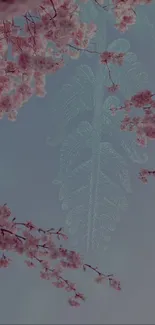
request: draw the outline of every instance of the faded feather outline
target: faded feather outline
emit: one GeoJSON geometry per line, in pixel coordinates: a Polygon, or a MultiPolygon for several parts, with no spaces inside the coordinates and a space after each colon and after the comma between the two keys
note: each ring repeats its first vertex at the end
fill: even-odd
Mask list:
{"type": "MultiPolygon", "coordinates": [[[[117,174],[120,184],[118,185],[106,175],[102,171],[100,165],[100,170],[95,170],[96,166],[96,162],[92,159],[88,159],[77,166],[73,168],[72,165],[77,159],[77,154],[83,146],[89,148],[91,147],[94,135],[94,124],[87,121],[82,121],[77,128],[75,128],[71,134],[67,135],[61,146],[60,153],[60,171],[57,178],[54,181],[55,184],[59,184],[60,188],[59,195],[59,199],[62,205],[62,209],[67,212],[66,223],[68,226],[73,239],[73,244],[79,246],[83,242],[87,251],[98,248],[100,244],[96,240],[99,236],[94,233],[105,230],[104,236],[101,236],[103,241],[109,242],[111,236],[109,233],[116,229],[116,224],[120,219],[120,207],[124,212],[128,205],[128,201],[124,195],[123,188],[125,188],[127,193],[132,193],[127,164],[111,145],[111,143],[99,141],[99,158],[105,170],[105,153],[107,150],[109,154],[113,155],[117,162],[118,166],[118,170],[117,174]],[[115,189],[115,196],[119,191],[123,194],[117,196],[115,199],[105,197],[100,189],[105,189],[105,183],[108,191],[108,186],[115,189]],[[87,173],[86,180],[82,185],[72,187],[71,184],[74,184],[75,180],[79,179],[83,172],[87,173]],[[92,185],[92,169],[96,174],[96,186],[92,185]],[[90,207],[89,212],[85,204],[87,198],[90,207]],[[87,223],[83,217],[84,213],[88,215],[87,223]],[[111,211],[111,217],[106,211],[107,206],[111,211]],[[85,228],[88,230],[81,236],[85,228]],[[96,197],[102,194],[102,198],[96,197]],[[96,229],[96,223],[98,223],[98,229],[96,229]],[[94,201],[92,205],[92,197],[94,201]],[[92,190],[90,194],[90,187],[92,190]],[[102,201],[98,203],[99,199],[102,201]],[[77,231],[79,234],[77,237],[77,231]]],[[[79,82],[82,77],[84,81],[84,85],[89,81],[93,87],[96,79],[91,68],[85,65],[81,65],[77,70],[78,71],[74,79],[76,84],[81,85],[79,82]]],[[[69,121],[78,116],[82,105],[82,110],[91,110],[91,108],[84,104],[81,100],[81,92],[77,93],[74,89],[74,94],[69,101],[69,106],[72,101],[73,109],[76,107],[76,115],[74,111],[74,117],[71,116],[72,108],[68,109],[69,117],[67,121],[69,121]],[[73,100],[78,97],[81,102],[81,106],[73,100]]],[[[104,126],[111,117],[106,115],[107,113],[104,101],[104,104],[98,104],[104,108],[100,111],[102,119],[98,118],[98,122],[100,123],[100,128],[104,126]],[[103,117],[104,114],[106,117],[106,123],[103,117]]],[[[119,39],[117,43],[113,42],[115,45],[123,41],[128,48],[129,41],[119,39]]],[[[62,88],[68,87],[68,89],[74,88],[74,81],[62,88]]],[[[94,157],[98,155],[96,145],[93,146],[94,154],[93,152],[94,157]]],[[[101,131],[96,130],[96,139],[101,137],[101,131]]],[[[144,163],[144,159],[137,157],[137,163],[144,163]]],[[[109,96],[110,100],[115,101],[119,99],[115,96],[109,96]]],[[[99,67],[99,73],[103,75],[104,68],[99,67]]],[[[102,86],[105,82],[105,76],[102,81],[102,86]]],[[[133,160],[130,151],[130,159],[133,160]]],[[[65,103],[65,108],[67,107],[65,103]]],[[[84,175],[82,179],[84,180],[84,175]]]]}

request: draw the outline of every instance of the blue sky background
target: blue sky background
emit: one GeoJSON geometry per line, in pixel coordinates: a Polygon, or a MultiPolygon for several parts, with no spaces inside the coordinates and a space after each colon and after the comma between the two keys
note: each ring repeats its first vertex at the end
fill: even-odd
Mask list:
{"type": "MultiPolygon", "coordinates": [[[[39,226],[43,228],[64,226],[68,234],[70,231],[69,248],[75,248],[85,255],[85,261],[95,266],[97,264],[103,272],[114,272],[122,283],[122,291],[119,293],[106,286],[97,285],[93,281],[93,273],[89,272],[89,276],[80,272],[71,273],[70,279],[77,282],[79,289],[86,294],[87,299],[80,309],[72,309],[67,303],[67,294],[61,290],[55,289],[48,281],[44,281],[39,278],[39,269],[32,270],[28,269],[21,258],[15,255],[12,265],[6,270],[1,269],[1,286],[0,303],[1,309],[0,324],[7,324],[75,324],[79,323],[118,324],[142,324],[146,323],[154,324],[155,320],[154,307],[155,289],[154,280],[155,258],[154,248],[155,244],[154,233],[155,226],[154,215],[154,206],[155,180],[151,179],[148,185],[144,185],[139,181],[137,176],[140,168],[146,166],[152,169],[155,165],[154,148],[154,142],[150,143],[147,149],[142,149],[135,144],[135,135],[119,132],[119,123],[121,116],[111,117],[105,104],[108,95],[104,88],[106,81],[106,72],[98,63],[98,57],[83,54],[78,61],[68,61],[66,67],[54,75],[47,78],[47,96],[43,99],[33,97],[20,111],[16,123],[11,123],[6,119],[0,120],[0,146],[1,150],[0,169],[0,186],[1,204],[6,202],[18,220],[25,221],[30,219],[39,226]],[[73,170],[89,159],[93,162],[89,175],[93,181],[92,202],[90,207],[90,179],[81,174],[69,183],[69,176],[73,170]],[[82,204],[85,212],[74,212],[69,219],[68,211],[62,208],[63,201],[74,208],[82,204]],[[85,188],[81,198],[78,193],[73,197],[73,191],[83,185],[85,188]],[[112,209],[107,200],[114,201],[120,199],[120,209],[114,204],[112,209]],[[60,185],[55,185],[53,181],[59,178],[63,187],[60,200],[60,185]],[[101,171],[109,178],[109,186],[101,178],[101,171]],[[86,246],[85,233],[89,234],[89,239],[86,246]],[[104,203],[102,212],[99,207],[100,203],[104,203]],[[89,78],[86,79],[85,71],[89,72],[89,78]],[[86,125],[92,128],[92,132],[85,128],[86,125]],[[122,205],[127,203],[127,208],[123,210],[122,205]],[[90,213],[90,222],[88,223],[88,209],[90,213]],[[81,229],[79,220],[85,224],[81,229]],[[63,160],[63,168],[61,169],[61,156],[63,160]],[[83,131],[79,137],[78,129],[83,131]],[[74,151],[80,155],[74,156],[74,151]],[[70,138],[73,145],[71,150],[70,138]],[[92,240],[95,233],[95,242],[92,240]],[[70,85],[64,90],[66,84],[70,85]],[[67,102],[72,96],[72,101],[67,102]],[[82,147],[86,139],[86,145],[82,147]],[[111,154],[108,148],[112,148],[111,154]]],[[[114,48],[127,47],[130,41],[130,52],[136,53],[137,61],[132,65],[126,62],[119,77],[117,69],[112,68],[113,77],[119,80],[123,90],[118,96],[121,103],[126,93],[133,94],[133,90],[149,88],[153,91],[154,83],[155,28],[153,24],[154,3],[151,8],[146,6],[139,9],[137,25],[133,27],[125,34],[121,35],[112,28],[112,17],[106,18],[107,13],[93,12],[91,6],[84,14],[86,19],[91,20],[94,16],[103,36],[99,33],[95,41],[98,50],[104,50],[111,42],[121,38],[125,39],[113,44],[114,48]]]]}

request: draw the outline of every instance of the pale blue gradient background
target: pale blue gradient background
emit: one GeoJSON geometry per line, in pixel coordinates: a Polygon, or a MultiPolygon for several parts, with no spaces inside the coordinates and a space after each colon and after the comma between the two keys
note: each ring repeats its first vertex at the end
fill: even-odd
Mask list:
{"type": "MultiPolygon", "coordinates": [[[[135,148],[140,158],[147,152],[149,158],[146,164],[133,163],[127,156],[123,156],[127,163],[132,193],[125,193],[129,206],[126,212],[121,215],[121,219],[112,235],[106,251],[104,251],[104,242],[95,252],[90,249],[87,254],[84,249],[87,262],[95,266],[97,263],[102,271],[115,273],[122,282],[122,292],[118,293],[106,286],[99,286],[93,282],[93,273],[88,272],[89,276],[81,272],[71,273],[71,279],[77,282],[79,289],[86,294],[87,299],[80,309],[73,309],[67,305],[67,294],[62,290],[55,289],[48,281],[44,281],[39,278],[39,269],[29,270],[20,258],[15,255],[12,265],[7,269],[1,270],[0,287],[0,324],[39,324],[43,323],[50,324],[91,324],[95,323],[102,324],[130,324],[155,324],[155,311],[154,307],[155,293],[154,273],[155,269],[155,235],[154,206],[155,180],[150,180],[148,185],[143,185],[137,178],[139,169],[143,166],[155,167],[154,148],[153,141],[147,149],[135,148]]],[[[45,99],[33,98],[21,109],[16,123],[11,123],[5,119],[0,121],[0,149],[1,154],[0,165],[0,190],[1,204],[7,202],[16,218],[22,221],[31,219],[35,223],[43,228],[65,226],[65,213],[61,208],[61,203],[58,197],[60,188],[51,182],[58,177],[60,156],[60,145],[53,147],[47,143],[47,137],[51,138],[58,142],[59,134],[55,134],[57,129],[62,130],[63,119],[60,107],[58,107],[57,119],[53,112],[58,102],[61,87],[66,83],[71,83],[71,77],[76,74],[76,68],[82,64],[90,65],[95,75],[98,64],[96,56],[90,57],[82,55],[79,61],[69,61],[64,69],[47,79],[47,95],[45,99]]],[[[138,25],[133,27],[123,36],[110,27],[106,31],[107,45],[114,40],[121,37],[128,39],[131,45],[131,51],[136,53],[144,71],[149,74],[148,87],[154,90],[154,70],[155,42],[151,35],[151,28],[144,24],[144,20],[138,25]]],[[[125,139],[127,144],[130,139],[130,135],[125,135],[118,130],[111,136],[106,134],[105,137],[121,155],[126,155],[120,145],[120,139],[125,139]]],[[[91,112],[82,113],[69,124],[60,138],[61,140],[77,126],[77,122],[88,119],[91,123],[91,112]]],[[[154,18],[152,13],[155,8],[154,3],[152,7],[139,9],[139,13],[146,15],[152,24],[154,18]]],[[[113,172],[117,166],[109,160],[109,166],[113,172]]],[[[72,239],[70,239],[70,248],[72,248],[72,239]]],[[[155,28],[152,34],[155,38],[155,28]]],[[[82,246],[78,247],[82,253],[82,246]]],[[[111,26],[109,21],[106,26],[111,26]]]]}

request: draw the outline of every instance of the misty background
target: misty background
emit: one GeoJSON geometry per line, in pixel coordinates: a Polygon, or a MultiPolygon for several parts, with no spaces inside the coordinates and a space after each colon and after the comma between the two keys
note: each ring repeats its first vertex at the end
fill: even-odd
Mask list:
{"type": "Polygon", "coordinates": [[[93,266],[98,265],[101,271],[115,274],[121,282],[122,292],[117,292],[108,286],[94,284],[94,272],[67,272],[70,280],[76,281],[79,289],[86,295],[87,299],[78,310],[67,305],[67,292],[55,288],[47,281],[41,280],[39,276],[39,267],[32,270],[25,265],[22,258],[14,254],[13,262],[8,269],[1,269],[0,286],[0,324],[94,324],[134,324],[155,323],[155,314],[154,310],[155,292],[154,276],[155,268],[155,230],[154,207],[155,179],[150,179],[147,185],[140,182],[137,175],[141,167],[155,168],[154,142],[150,142],[146,148],[140,148],[136,143],[136,135],[118,131],[123,114],[119,112],[114,118],[109,114],[108,103],[120,101],[142,89],[154,89],[155,26],[153,12],[155,8],[154,4],[137,9],[137,24],[121,35],[113,28],[114,21],[113,17],[91,5],[86,6],[87,10],[83,10],[83,19],[90,21],[94,19],[100,29],[91,47],[101,52],[109,47],[117,51],[124,50],[131,53],[121,70],[111,66],[112,80],[118,80],[122,89],[115,98],[109,97],[105,87],[108,83],[106,70],[98,62],[98,56],[83,53],[79,60],[68,60],[64,69],[47,78],[47,96],[42,99],[34,97],[20,110],[15,124],[6,119],[0,120],[0,146],[1,150],[0,169],[0,190],[1,204],[7,203],[19,222],[30,220],[43,228],[64,226],[69,238],[69,249],[75,249],[85,256],[85,261],[93,266]]]}

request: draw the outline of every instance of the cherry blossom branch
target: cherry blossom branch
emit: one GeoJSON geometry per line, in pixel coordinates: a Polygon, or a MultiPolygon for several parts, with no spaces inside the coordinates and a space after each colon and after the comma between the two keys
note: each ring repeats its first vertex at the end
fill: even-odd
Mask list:
{"type": "MultiPolygon", "coordinates": [[[[34,94],[40,97],[44,97],[46,93],[45,87],[47,74],[52,74],[64,67],[64,54],[72,58],[78,58],[80,49],[84,52],[89,46],[90,40],[95,36],[97,28],[94,23],[86,23],[80,20],[80,13],[81,7],[72,0],[23,0],[14,0],[12,5],[7,1],[0,1],[0,45],[1,49],[0,62],[0,118],[7,114],[9,120],[15,121],[19,110],[34,94]],[[23,28],[15,26],[14,19],[19,16],[23,21],[23,28]],[[12,53],[12,58],[8,60],[8,48],[10,48],[12,53]],[[68,50],[68,44],[72,44],[74,51],[68,50]]],[[[112,0],[112,6],[108,6],[104,5],[104,0],[93,0],[96,5],[107,11],[111,9],[116,19],[116,23],[115,27],[122,32],[126,31],[128,27],[136,22],[136,13],[134,9],[139,5],[152,3],[152,0],[135,0],[124,2],[124,0],[112,0]]],[[[100,63],[106,64],[111,85],[107,91],[114,92],[120,88],[113,82],[108,62],[104,63],[100,53],[100,63]]],[[[91,53],[98,53],[87,50],[91,53]]],[[[87,5],[88,0],[84,1],[87,5]]],[[[115,60],[117,55],[115,52],[115,60]]]]}
{"type": "MultiPolygon", "coordinates": [[[[155,99],[152,98],[155,96],[155,93],[153,93],[149,90],[144,90],[140,92],[139,92],[131,97],[130,99],[126,100],[125,99],[124,105],[120,106],[121,107],[116,107],[112,105],[110,108],[112,115],[115,115],[117,111],[121,111],[124,110],[125,112],[125,116],[123,120],[121,122],[120,128],[122,131],[126,131],[135,132],[137,136],[137,143],[142,146],[146,146],[149,139],[150,140],[154,140],[155,138],[155,99]],[[131,117],[129,115],[132,109],[132,108],[140,110],[141,109],[145,115],[141,116],[131,117]]],[[[155,170],[141,169],[139,173],[139,178],[143,183],[147,183],[148,181],[148,176],[155,176],[155,170]]]]}
{"type": "MultiPolygon", "coordinates": [[[[68,299],[69,305],[77,307],[80,306],[80,300],[84,301],[85,299],[84,295],[78,291],[75,284],[63,277],[63,270],[70,269],[74,270],[79,269],[86,271],[87,267],[98,274],[98,276],[95,280],[98,284],[108,280],[110,286],[117,290],[121,290],[119,281],[114,278],[112,274],[106,275],[100,272],[97,267],[95,268],[90,265],[83,262],[83,258],[77,252],[63,248],[63,245],[58,246],[54,241],[54,235],[59,241],[62,237],[63,241],[69,238],[64,234],[62,227],[57,230],[51,228],[46,230],[36,227],[31,221],[25,222],[16,222],[16,218],[11,219],[11,212],[6,203],[3,206],[0,206],[0,247],[1,251],[13,251],[21,255],[25,255],[28,259],[24,260],[28,267],[32,268],[36,267],[35,261],[41,266],[40,277],[47,280],[56,279],[56,281],[51,283],[58,288],[63,288],[67,291],[73,293],[73,296],[68,299]],[[57,260],[60,260],[52,269],[50,264],[57,260]]],[[[5,257],[7,256],[3,253],[0,259],[0,267],[8,267],[12,259],[5,257]]]]}
{"type": "Polygon", "coordinates": [[[101,53],[96,51],[90,50],[86,48],[81,48],[74,46],[70,44],[67,45],[77,51],[83,51],[88,52],[93,54],[97,54],[100,55],[100,62],[105,65],[106,65],[108,71],[109,79],[112,84],[109,88],[108,86],[107,88],[109,92],[114,92],[119,89],[119,85],[115,84],[112,78],[110,69],[108,64],[110,63],[117,64],[120,66],[123,64],[124,56],[125,58],[125,53],[121,52],[115,53],[117,52],[111,52],[105,51],[101,53]]]}

